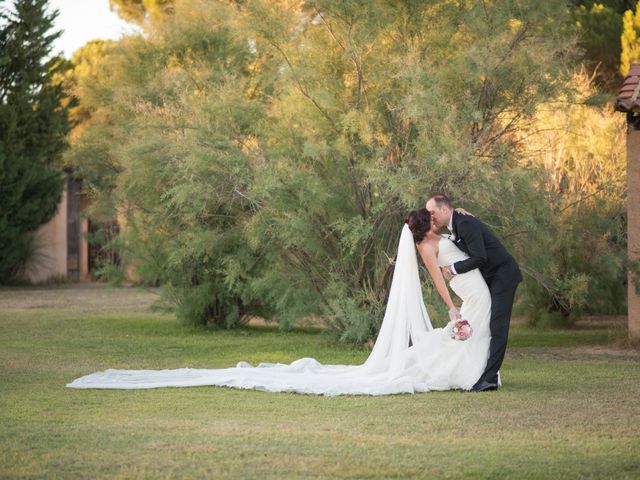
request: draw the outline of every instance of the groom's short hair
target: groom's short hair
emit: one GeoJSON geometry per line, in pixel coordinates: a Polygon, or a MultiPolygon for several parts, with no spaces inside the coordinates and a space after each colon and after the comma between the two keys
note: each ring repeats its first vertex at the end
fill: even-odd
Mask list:
{"type": "Polygon", "coordinates": [[[442,193],[434,193],[436,194],[431,195],[428,200],[434,200],[438,207],[441,208],[445,205],[450,209],[454,209],[451,201],[449,197],[446,195],[442,193]]]}

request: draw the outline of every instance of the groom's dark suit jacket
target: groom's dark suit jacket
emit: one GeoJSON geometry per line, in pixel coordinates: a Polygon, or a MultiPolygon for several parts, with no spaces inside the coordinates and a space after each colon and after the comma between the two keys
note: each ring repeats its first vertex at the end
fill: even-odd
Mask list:
{"type": "Polygon", "coordinates": [[[490,287],[496,273],[500,270],[502,275],[508,275],[510,281],[518,283],[522,278],[519,268],[515,260],[500,242],[489,228],[473,216],[460,214],[454,210],[452,221],[452,226],[455,237],[454,243],[471,257],[453,264],[457,273],[463,273],[478,268],[490,287]]]}

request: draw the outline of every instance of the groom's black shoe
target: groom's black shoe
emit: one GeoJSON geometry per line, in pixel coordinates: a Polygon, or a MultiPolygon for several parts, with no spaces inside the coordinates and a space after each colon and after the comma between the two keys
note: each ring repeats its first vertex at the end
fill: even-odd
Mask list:
{"type": "Polygon", "coordinates": [[[493,391],[498,389],[498,387],[497,383],[494,383],[488,382],[484,380],[479,380],[471,389],[472,392],[476,392],[493,391]]]}

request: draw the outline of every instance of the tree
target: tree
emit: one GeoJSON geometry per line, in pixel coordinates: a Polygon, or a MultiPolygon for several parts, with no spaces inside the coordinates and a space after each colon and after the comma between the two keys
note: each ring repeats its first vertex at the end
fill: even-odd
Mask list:
{"type": "Polygon", "coordinates": [[[539,281],[525,283],[520,292],[521,303],[520,310],[534,323],[568,324],[580,314],[624,313],[626,304],[626,171],[624,118],[614,111],[612,105],[596,106],[588,103],[597,90],[589,77],[581,70],[570,80],[573,96],[562,94],[551,102],[540,105],[529,126],[520,132],[522,161],[532,169],[542,168],[535,187],[545,194],[544,203],[547,207],[542,210],[531,230],[512,233],[517,238],[527,234],[528,259],[523,268],[539,281]]]}
{"type": "Polygon", "coordinates": [[[256,301],[249,290],[248,282],[256,269],[264,268],[261,257],[250,249],[244,237],[244,221],[257,206],[245,196],[254,171],[249,152],[254,149],[255,125],[262,116],[261,107],[251,96],[250,66],[253,60],[247,40],[238,35],[234,27],[237,11],[224,3],[193,0],[176,4],[176,14],[149,25],[148,37],[132,37],[106,49],[84,49],[77,60],[76,93],[92,118],[74,140],[74,147],[67,156],[67,161],[80,166],[88,193],[93,197],[95,208],[118,213],[125,223],[121,240],[125,261],[130,258],[142,280],[163,284],[163,303],[175,308],[179,318],[186,322],[232,327],[254,315],[266,315],[266,302],[256,301]],[[87,62],[97,70],[89,75],[82,73],[87,62]],[[101,62],[89,61],[97,55],[101,62]]]}
{"type": "Polygon", "coordinates": [[[109,0],[111,8],[116,10],[119,16],[128,21],[133,21],[139,24],[144,24],[146,20],[156,20],[160,18],[164,15],[173,11],[173,0],[109,0]]]}
{"type": "Polygon", "coordinates": [[[66,136],[69,130],[68,112],[69,104],[65,104],[66,95],[56,77],[66,66],[60,58],[51,55],[51,44],[61,33],[51,32],[57,13],[47,13],[47,0],[15,0],[13,12],[4,7],[0,12],[2,27],[0,34],[0,249],[0,281],[6,281],[17,273],[32,251],[31,232],[53,217],[57,209],[63,187],[62,172],[55,161],[66,146],[66,136]]]}
{"type": "Polygon", "coordinates": [[[594,80],[599,87],[608,91],[615,92],[619,86],[620,80],[619,71],[621,48],[620,39],[623,27],[623,15],[626,10],[634,7],[635,2],[624,0],[577,0],[571,12],[578,34],[578,44],[583,50],[583,61],[588,70],[595,72],[594,80]]]}
{"type": "MultiPolygon", "coordinates": [[[[346,340],[362,342],[376,335],[382,315],[402,221],[408,210],[422,206],[432,191],[446,191],[494,227],[524,265],[532,256],[531,245],[506,233],[532,228],[540,215],[548,214],[545,192],[538,189],[539,170],[523,164],[518,134],[540,105],[567,89],[564,74],[574,61],[564,3],[503,0],[484,2],[250,0],[246,2],[176,0],[173,14],[149,24],[148,36],[125,39],[103,60],[90,97],[95,104],[90,123],[78,138],[69,157],[81,166],[98,196],[127,211],[124,246],[138,261],[138,272],[167,285],[166,294],[185,320],[233,325],[246,314],[273,315],[285,326],[309,316],[322,317],[346,340]]],[[[439,303],[426,286],[431,313],[439,303]]]]}
{"type": "Polygon", "coordinates": [[[74,52],[69,67],[62,76],[65,88],[73,102],[70,114],[73,126],[73,135],[78,135],[86,126],[90,122],[92,114],[100,101],[92,97],[93,91],[91,87],[99,83],[99,77],[102,73],[101,65],[107,57],[110,50],[114,48],[116,42],[109,40],[92,40],[74,52]],[[77,102],[81,96],[82,102],[77,102]]]}
{"type": "MultiPolygon", "coordinates": [[[[394,2],[353,0],[344,2],[308,1],[297,11],[294,2],[247,2],[246,7],[258,54],[280,63],[266,120],[258,138],[266,161],[256,180],[252,196],[264,199],[262,208],[250,220],[251,239],[259,239],[272,264],[254,283],[262,295],[275,299],[279,316],[290,321],[309,315],[320,315],[347,340],[362,341],[375,335],[382,315],[397,240],[406,211],[423,205],[430,192],[444,191],[478,214],[500,233],[528,228],[542,197],[533,189],[535,172],[520,166],[514,135],[540,104],[564,88],[560,71],[572,60],[561,2],[394,2]]],[[[526,263],[528,245],[507,239],[522,262],[526,263]]],[[[441,303],[431,296],[431,307],[441,303]]]]}
{"type": "Polygon", "coordinates": [[[631,64],[640,60],[640,38],[637,37],[640,30],[640,11],[638,5],[635,10],[627,10],[624,15],[623,20],[623,29],[621,39],[622,48],[621,51],[620,73],[624,76],[628,74],[631,64]]]}

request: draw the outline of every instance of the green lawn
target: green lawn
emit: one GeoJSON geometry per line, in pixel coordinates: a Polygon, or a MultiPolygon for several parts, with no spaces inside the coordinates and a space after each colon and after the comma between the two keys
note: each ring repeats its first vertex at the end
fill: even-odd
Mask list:
{"type": "Polygon", "coordinates": [[[79,376],[107,368],[229,367],[241,360],[287,362],[309,355],[325,363],[360,363],[368,352],[336,344],[318,330],[310,329],[284,333],[262,326],[233,331],[209,331],[181,326],[173,318],[144,311],[150,296],[132,289],[88,289],[85,293],[65,288],[40,290],[0,289],[0,478],[113,478],[306,478],[640,478],[640,353],[611,347],[621,328],[593,325],[570,331],[539,331],[515,324],[503,372],[505,386],[499,392],[481,393],[446,392],[380,397],[320,397],[235,390],[215,387],[129,391],[67,389],[64,384],[79,376]]]}

